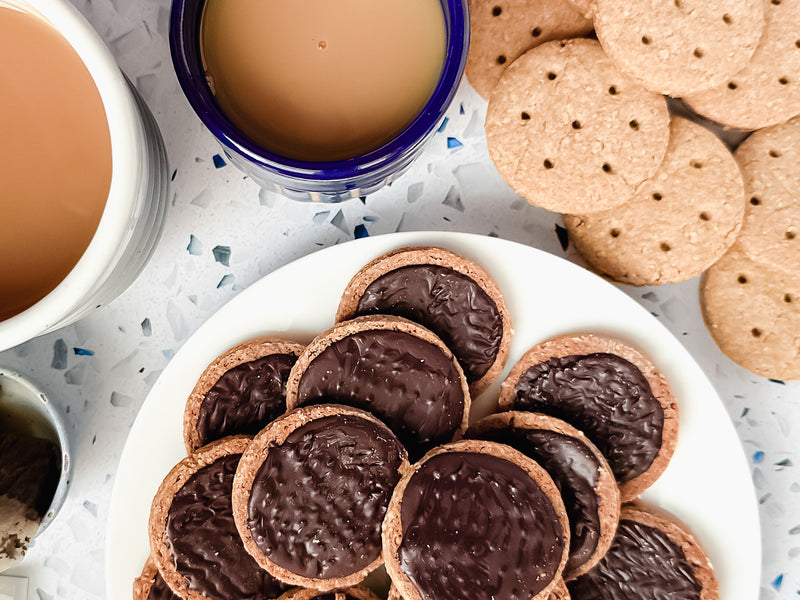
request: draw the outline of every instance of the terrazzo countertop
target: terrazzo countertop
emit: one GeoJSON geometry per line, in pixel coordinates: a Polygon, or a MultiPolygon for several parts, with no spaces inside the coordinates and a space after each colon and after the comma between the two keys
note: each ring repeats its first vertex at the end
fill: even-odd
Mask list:
{"type": "MultiPolygon", "coordinates": [[[[60,407],[69,429],[74,472],[69,496],[58,518],[35,542],[24,562],[7,574],[29,578],[29,600],[105,599],[104,564],[106,522],[114,478],[126,436],[146,395],[172,356],[204,321],[240,291],[277,268],[311,252],[358,237],[399,231],[434,230],[470,232],[513,240],[577,261],[556,233],[560,216],[530,206],[503,182],[489,161],[482,127],[486,105],[467,84],[462,85],[445,123],[421,158],[391,186],[369,196],[334,205],[295,202],[259,188],[221,158],[220,149],[184,100],[171,66],[167,38],[170,3],[166,0],[74,0],[75,4],[108,43],[118,62],[148,103],[162,130],[170,161],[170,200],[163,235],[150,263],[131,287],[113,302],[74,325],[0,353],[0,363],[32,379],[60,407]]],[[[714,384],[742,441],[759,503],[763,545],[761,600],[788,598],[800,595],[800,458],[800,382],[784,383],[760,378],[733,364],[717,349],[703,325],[698,304],[698,279],[652,289],[618,286],[654,314],[682,342],[714,384]]],[[[730,543],[736,544],[735,522],[730,533],[730,543]]]]}

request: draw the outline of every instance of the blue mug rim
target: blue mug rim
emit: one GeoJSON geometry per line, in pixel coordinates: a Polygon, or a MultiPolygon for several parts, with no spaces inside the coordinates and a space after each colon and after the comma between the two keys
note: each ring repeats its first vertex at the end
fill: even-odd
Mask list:
{"type": "Polygon", "coordinates": [[[204,124],[222,145],[268,171],[291,178],[338,181],[352,179],[386,168],[414,153],[438,124],[451,104],[463,75],[469,43],[469,21],[467,0],[440,0],[444,13],[447,40],[444,66],[432,95],[422,110],[401,132],[379,147],[364,154],[343,160],[314,162],[293,159],[270,152],[254,143],[228,119],[219,107],[208,85],[201,57],[199,36],[200,26],[205,0],[173,0],[170,18],[169,42],[173,64],[180,86],[193,109],[204,124]],[[196,13],[187,16],[186,11],[196,7],[196,13]],[[191,17],[191,24],[185,21],[191,17]]]}

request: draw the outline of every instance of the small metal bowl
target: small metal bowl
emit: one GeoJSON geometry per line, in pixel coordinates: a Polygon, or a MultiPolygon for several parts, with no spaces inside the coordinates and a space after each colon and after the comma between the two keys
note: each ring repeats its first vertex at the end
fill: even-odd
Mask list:
{"type": "Polygon", "coordinates": [[[44,531],[54,519],[65,501],[70,483],[72,469],[67,434],[61,415],[55,406],[50,402],[45,394],[32,383],[14,371],[0,366],[0,413],[10,413],[12,421],[19,420],[23,422],[25,433],[50,440],[58,445],[60,460],[60,477],[52,500],[40,523],[34,539],[44,531]]]}

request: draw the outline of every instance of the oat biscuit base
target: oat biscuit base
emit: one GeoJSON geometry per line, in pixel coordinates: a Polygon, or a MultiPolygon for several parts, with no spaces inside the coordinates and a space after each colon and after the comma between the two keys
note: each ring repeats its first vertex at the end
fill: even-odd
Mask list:
{"type": "Polygon", "coordinates": [[[489,274],[479,265],[447,249],[438,247],[406,247],[392,251],[377,258],[367,264],[354,275],[343,292],[335,318],[337,322],[352,319],[356,312],[360,300],[371,283],[383,275],[399,268],[414,265],[434,265],[448,268],[467,277],[477,283],[494,302],[502,320],[503,333],[495,360],[483,376],[469,384],[469,390],[472,397],[476,397],[498,377],[506,363],[513,333],[513,328],[508,308],[499,287],[489,274]]]}
{"type": "MultiPolygon", "coordinates": [[[[255,436],[240,460],[233,483],[232,500],[234,520],[246,550],[260,566],[276,578],[291,585],[306,587],[322,592],[327,592],[357,585],[384,562],[382,554],[367,566],[346,576],[333,578],[311,578],[296,574],[276,564],[258,547],[248,524],[250,499],[252,487],[260,469],[267,457],[270,448],[282,445],[293,431],[313,421],[332,416],[351,416],[371,422],[388,432],[390,431],[381,421],[371,414],[361,410],[346,406],[327,404],[320,404],[291,410],[271,423],[255,436]]],[[[405,450],[403,450],[403,458],[398,470],[401,476],[410,468],[405,450]]],[[[343,529],[347,526],[342,522],[338,523],[343,529]]],[[[334,501],[332,508],[337,505],[334,501]]]]}
{"type": "MultiPolygon", "coordinates": [[[[631,521],[658,530],[664,534],[680,549],[692,571],[691,575],[701,585],[699,600],[718,600],[720,596],[719,584],[710,561],[700,541],[691,529],[674,515],[662,508],[651,503],[637,499],[636,501],[624,504],[621,509],[620,520],[631,521]]],[[[629,584],[625,590],[625,596],[634,592],[629,584]]],[[[609,590],[609,597],[617,597],[613,590],[609,590]]],[[[637,576],[641,577],[641,569],[646,567],[640,567],[637,576]]],[[[589,579],[595,586],[600,582],[589,579]]]]}
{"type": "Polygon", "coordinates": [[[595,17],[597,0],[569,0],[570,3],[583,15],[588,19],[591,20],[595,17]]]}
{"type": "Polygon", "coordinates": [[[298,357],[305,346],[298,343],[278,337],[265,336],[246,341],[232,348],[216,358],[209,364],[200,376],[186,403],[183,421],[183,428],[184,444],[188,455],[192,453],[204,444],[197,429],[197,422],[201,407],[206,395],[213,387],[224,373],[236,366],[275,354],[291,354],[298,357]]]}
{"type": "Polygon", "coordinates": [[[193,454],[181,460],[167,475],[159,487],[152,503],[148,526],[151,556],[164,580],[177,597],[187,600],[207,600],[207,595],[189,587],[189,579],[177,569],[167,537],[167,523],[173,498],[194,474],[203,468],[226,456],[244,453],[251,442],[251,438],[247,436],[232,436],[208,444],[193,454]]]}
{"type": "MultiPolygon", "coordinates": [[[[133,584],[132,595],[132,600],[148,600],[151,590],[160,576],[156,565],[152,556],[148,556],[140,576],[135,579],[133,584]]],[[[181,597],[176,595],[167,588],[166,595],[160,595],[160,597],[174,599],[178,599],[181,597]]],[[[159,585],[165,585],[163,582],[159,585]]]]}
{"type": "Polygon", "coordinates": [[[724,354],[743,367],[761,376],[781,380],[800,380],[800,276],[756,262],[746,256],[737,243],[713,266],[704,275],[700,283],[700,302],[705,323],[712,337],[724,354]]]}
{"type": "Polygon", "coordinates": [[[333,600],[348,600],[351,598],[358,600],[381,600],[376,594],[367,588],[360,586],[355,586],[344,589],[329,592],[322,592],[318,590],[307,588],[297,588],[289,590],[279,597],[278,600],[314,600],[324,596],[327,598],[333,598],[333,600]]]}
{"type": "Polygon", "coordinates": [[[469,0],[470,30],[470,46],[466,64],[466,75],[469,82],[482,97],[487,98],[503,71],[518,57],[531,48],[553,40],[583,36],[592,30],[592,23],[586,18],[567,0],[469,0]]]}
{"type": "Polygon", "coordinates": [[[639,81],[643,86],[652,91],[678,97],[718,87],[726,83],[728,79],[747,65],[757,46],[763,32],[765,20],[763,0],[654,0],[596,0],[595,26],[598,39],[608,55],[622,71],[639,81]]]}
{"type": "Polygon", "coordinates": [[[657,455],[647,471],[626,482],[619,484],[620,497],[622,501],[632,500],[650,486],[665,470],[673,454],[677,444],[679,421],[679,410],[677,401],[666,378],[649,359],[637,350],[618,340],[587,333],[578,333],[557,336],[544,341],[527,351],[513,367],[502,384],[498,401],[499,410],[513,410],[516,384],[530,367],[554,357],[600,353],[615,354],[636,366],[649,383],[652,393],[662,406],[664,414],[661,446],[657,455]]]}
{"type": "Polygon", "coordinates": [[[460,375],[460,385],[463,393],[464,401],[462,420],[455,434],[455,440],[468,428],[471,399],[468,385],[460,366],[450,350],[445,345],[433,332],[404,318],[384,315],[368,315],[338,323],[318,336],[307,346],[290,372],[286,390],[287,411],[298,407],[298,391],[300,382],[306,370],[316,357],[332,344],[357,332],[376,330],[388,330],[404,332],[430,343],[439,348],[448,357],[452,357],[454,365],[460,375]]]}
{"type": "Polygon", "coordinates": [[[657,173],[639,187],[631,200],[623,205],[609,210],[582,216],[564,216],[564,222],[576,250],[598,272],[618,281],[634,285],[658,285],[669,282],[679,282],[699,275],[723,255],[734,242],[741,226],[745,208],[745,197],[742,176],[732,154],[715,135],[701,126],[679,117],[672,117],[670,143],[664,160],[657,173]]]}
{"type": "Polygon", "coordinates": [[[646,90],[619,71],[594,39],[575,39],[541,45],[525,53],[504,72],[490,97],[486,121],[487,140],[490,156],[503,178],[531,204],[562,213],[581,214],[605,210],[626,202],[641,183],[655,173],[665,154],[669,136],[669,117],[664,97],[646,90]]]}
{"type": "Polygon", "coordinates": [[[697,112],[726,125],[746,129],[759,129],[783,122],[800,113],[800,3],[795,0],[765,0],[766,25],[760,42],[749,63],[716,89],[689,95],[684,98],[697,112]]]}
{"type": "Polygon", "coordinates": [[[735,155],[744,176],[746,195],[744,222],[737,242],[745,253],[755,260],[795,274],[800,273],[800,115],[785,123],[754,132],[739,148],[735,155]]]}
{"type": "Polygon", "coordinates": [[[599,523],[600,527],[599,536],[595,550],[585,562],[571,569],[567,567],[562,574],[565,579],[572,579],[590,570],[605,555],[613,540],[619,518],[620,506],[619,490],[611,468],[598,448],[581,431],[564,421],[548,415],[522,411],[508,411],[487,416],[472,425],[467,433],[470,439],[480,439],[483,434],[511,429],[521,432],[528,430],[547,430],[577,439],[595,458],[599,466],[598,480],[594,489],[597,497],[599,523]]]}
{"type": "MultiPolygon", "coordinates": [[[[392,581],[391,598],[410,600],[422,600],[421,595],[412,581],[403,571],[399,559],[398,552],[403,540],[403,530],[401,518],[402,503],[405,490],[412,477],[427,460],[440,454],[465,452],[472,453],[485,453],[508,461],[523,469],[538,485],[551,502],[564,535],[564,551],[554,577],[539,593],[529,600],[547,600],[552,592],[557,593],[563,583],[561,576],[568,557],[569,543],[569,527],[565,508],[557,487],[545,470],[534,461],[518,451],[506,445],[477,440],[462,440],[445,444],[430,450],[421,460],[410,467],[396,486],[384,519],[382,529],[383,553],[386,570],[392,581]]],[[[469,590],[464,590],[465,597],[469,595],[469,590]]]]}

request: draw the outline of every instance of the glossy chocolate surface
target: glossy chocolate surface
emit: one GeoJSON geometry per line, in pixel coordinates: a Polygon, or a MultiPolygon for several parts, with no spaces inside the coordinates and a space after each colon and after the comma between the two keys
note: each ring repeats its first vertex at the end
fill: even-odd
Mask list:
{"type": "Polygon", "coordinates": [[[405,332],[375,329],[355,333],[331,344],[312,361],[301,377],[298,388],[298,405],[333,403],[355,406],[373,413],[391,428],[408,449],[412,457],[416,458],[435,445],[452,440],[462,421],[465,398],[456,364],[437,346],[405,332]]]}
{"type": "Polygon", "coordinates": [[[231,502],[232,483],[241,454],[224,456],[193,474],[175,495],[168,512],[166,536],[178,573],[185,578],[189,587],[213,599],[246,598],[253,600],[267,600],[277,597],[286,588],[257,565],[255,561],[246,551],[234,523],[231,502]]]}
{"type": "Polygon", "coordinates": [[[654,396],[647,380],[635,365],[616,355],[603,353],[552,358],[530,367],[515,385],[514,409],[541,412],[564,420],[583,432],[598,448],[607,460],[618,482],[624,483],[645,472],[652,464],[661,448],[664,417],[663,407],[654,396]]]}
{"type": "Polygon", "coordinates": [[[687,560],[681,548],[660,530],[631,520],[622,519],[612,546],[599,564],[586,574],[567,584],[573,599],[578,600],[661,600],[665,599],[700,600],[702,587],[694,574],[694,569],[687,560]]]}
{"type": "Polygon", "coordinates": [[[503,332],[502,317],[493,299],[472,279],[450,268],[426,264],[402,267],[384,274],[369,285],[359,300],[355,315],[380,314],[390,314],[407,318],[422,325],[436,333],[454,353],[460,362],[468,382],[472,383],[484,376],[497,357],[503,332]]]}
{"type": "Polygon", "coordinates": [[[156,574],[146,600],[180,600],[179,596],[174,594],[160,575],[161,574],[156,574]]]}
{"type": "Polygon", "coordinates": [[[401,522],[403,538],[397,553],[401,569],[410,579],[424,600],[460,600],[468,593],[470,600],[506,600],[529,599],[542,590],[557,573],[564,548],[565,538],[552,503],[536,482],[519,465],[492,455],[467,452],[442,453],[428,459],[410,479],[401,502],[401,522]]]}
{"type": "Polygon", "coordinates": [[[266,459],[257,472],[252,488],[248,508],[248,525],[254,542],[271,562],[297,575],[312,578],[330,579],[350,575],[369,565],[381,556],[381,525],[393,490],[400,476],[398,471],[406,454],[397,438],[383,426],[363,418],[350,415],[337,415],[314,420],[292,431],[282,444],[270,447],[266,459]]]}
{"type": "Polygon", "coordinates": [[[286,411],[285,388],[289,373],[297,358],[291,354],[274,354],[238,365],[225,372],[206,394],[201,404],[197,421],[197,430],[203,445],[229,435],[255,435],[266,425],[286,411]]]}
{"type": "Polygon", "coordinates": [[[565,570],[566,574],[587,562],[597,547],[600,537],[599,499],[596,489],[600,473],[600,462],[579,439],[546,429],[526,429],[509,426],[476,434],[466,436],[496,442],[511,446],[536,461],[550,474],[559,490],[566,509],[571,531],[569,557],[565,570]]]}

